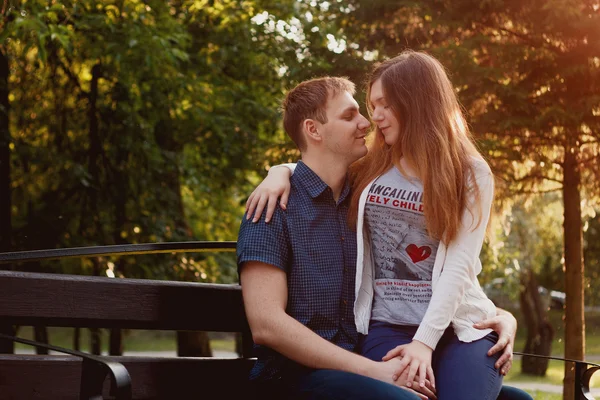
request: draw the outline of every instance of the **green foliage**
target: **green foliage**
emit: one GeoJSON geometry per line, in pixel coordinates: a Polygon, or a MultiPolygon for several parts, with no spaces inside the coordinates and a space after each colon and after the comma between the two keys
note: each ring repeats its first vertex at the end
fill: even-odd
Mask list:
{"type": "MultiPolygon", "coordinates": [[[[576,137],[587,209],[593,210],[597,193],[599,116],[598,11],[591,2],[479,2],[354,0],[342,2],[197,0],[45,1],[11,1],[0,27],[0,44],[10,60],[10,82],[14,249],[23,249],[178,240],[235,240],[246,195],[270,163],[294,160],[299,155],[281,129],[278,107],[286,89],[305,79],[325,75],[345,75],[358,84],[357,99],[364,100],[360,87],[372,61],[392,56],[407,47],[425,49],[438,56],[449,69],[477,139],[502,180],[496,187],[506,209],[514,212],[500,215],[495,238],[484,249],[484,281],[513,270],[516,263],[539,270],[544,286],[561,289],[560,217],[555,196],[512,202],[513,194],[560,189],[564,149],[576,137]]],[[[202,254],[101,260],[103,271],[111,261],[117,275],[232,281],[236,274],[233,254],[211,255],[202,254]]],[[[598,258],[593,243],[597,220],[591,219],[586,234],[590,292],[598,258]]],[[[43,268],[79,272],[93,272],[93,262],[46,263],[43,268]]]]}
{"type": "Polygon", "coordinates": [[[488,282],[497,277],[505,278],[504,292],[517,302],[520,289],[520,275],[523,270],[530,269],[534,271],[538,278],[538,283],[548,289],[564,291],[564,279],[562,253],[562,244],[563,238],[561,226],[563,217],[562,204],[558,195],[554,193],[550,193],[537,197],[529,198],[522,196],[516,198],[510,207],[495,215],[489,230],[489,239],[483,249],[481,258],[484,267],[479,279],[483,283],[488,282]]]}
{"type": "MultiPolygon", "coordinates": [[[[10,87],[13,176],[13,249],[28,249],[161,241],[234,239],[242,211],[241,203],[248,189],[248,177],[264,169],[264,155],[273,136],[281,136],[276,108],[285,84],[279,74],[288,40],[252,20],[262,9],[289,18],[292,2],[274,7],[260,1],[102,1],[86,0],[48,4],[41,1],[13,2],[3,21],[0,42],[10,61],[10,87]]],[[[49,270],[59,269],[76,273],[101,273],[110,269],[117,275],[212,281],[234,281],[236,260],[230,254],[210,256],[195,255],[100,259],[99,264],[86,260],[22,267],[49,270]]]]}

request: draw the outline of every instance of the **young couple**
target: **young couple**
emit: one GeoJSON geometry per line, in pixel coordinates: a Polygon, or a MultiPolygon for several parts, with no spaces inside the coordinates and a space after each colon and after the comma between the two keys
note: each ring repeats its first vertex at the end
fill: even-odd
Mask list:
{"type": "Polygon", "coordinates": [[[483,292],[476,277],[482,268],[479,258],[493,200],[494,182],[492,173],[472,142],[458,101],[441,63],[423,52],[407,51],[374,67],[367,86],[367,105],[374,127],[374,139],[368,150],[365,138],[370,125],[354,99],[355,85],[344,78],[327,77],[303,82],[288,93],[283,103],[284,128],[301,152],[302,160],[295,164],[270,169],[269,176],[248,199],[248,209],[239,232],[237,255],[244,302],[258,360],[250,375],[260,397],[271,395],[281,398],[314,399],[532,399],[525,392],[502,385],[502,377],[511,367],[516,321],[512,315],[496,308],[483,292]],[[281,194],[280,208],[275,205],[281,194]]]}

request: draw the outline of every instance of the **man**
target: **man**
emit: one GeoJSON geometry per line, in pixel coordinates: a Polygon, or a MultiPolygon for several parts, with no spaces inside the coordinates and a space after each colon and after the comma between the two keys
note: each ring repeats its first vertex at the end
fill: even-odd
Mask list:
{"type": "Polygon", "coordinates": [[[401,360],[395,359],[385,362],[373,362],[353,352],[358,340],[353,314],[356,244],[355,234],[346,223],[349,199],[349,186],[346,180],[348,166],[366,154],[365,136],[370,123],[359,111],[358,103],[353,99],[354,84],[346,79],[326,77],[303,82],[289,92],[283,104],[285,130],[300,149],[302,157],[291,180],[291,191],[288,202],[289,211],[276,210],[269,224],[262,222],[256,224],[243,220],[238,239],[238,263],[246,312],[257,351],[258,361],[251,373],[252,380],[284,398],[397,399],[436,398],[430,385],[422,388],[416,384],[422,395],[404,387],[406,374],[394,382],[393,375],[401,360]]]}

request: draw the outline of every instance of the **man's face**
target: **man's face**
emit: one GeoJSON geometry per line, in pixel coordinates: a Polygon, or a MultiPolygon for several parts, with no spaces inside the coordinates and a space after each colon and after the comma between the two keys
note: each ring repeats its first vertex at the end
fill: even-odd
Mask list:
{"type": "Polygon", "coordinates": [[[337,156],[347,161],[349,165],[367,154],[367,150],[365,137],[370,126],[369,122],[364,116],[360,114],[358,104],[349,92],[344,92],[333,97],[330,97],[327,103],[326,112],[328,122],[324,124],[317,123],[318,128],[323,138],[323,146],[326,151],[337,156]]]}

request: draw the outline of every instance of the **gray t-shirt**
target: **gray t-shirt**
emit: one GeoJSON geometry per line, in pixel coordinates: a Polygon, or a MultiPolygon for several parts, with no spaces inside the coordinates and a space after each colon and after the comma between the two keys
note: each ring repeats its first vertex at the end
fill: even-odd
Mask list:
{"type": "Polygon", "coordinates": [[[423,187],[421,181],[416,178],[406,179],[397,168],[393,167],[374,182],[370,189],[365,208],[365,219],[372,243],[375,266],[374,299],[371,319],[401,325],[420,325],[431,298],[431,290],[432,272],[439,241],[433,239],[427,234],[425,219],[423,212],[423,187]]]}

